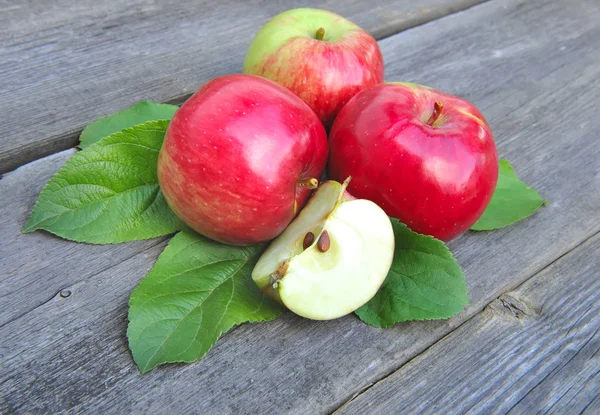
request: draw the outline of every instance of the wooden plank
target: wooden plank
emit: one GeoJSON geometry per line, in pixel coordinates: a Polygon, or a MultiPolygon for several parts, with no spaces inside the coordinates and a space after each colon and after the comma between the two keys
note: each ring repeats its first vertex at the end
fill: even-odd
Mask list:
{"type": "MultiPolygon", "coordinates": [[[[229,334],[198,364],[164,366],[142,377],[128,355],[125,334],[128,295],[150,267],[161,247],[157,245],[107,270],[58,288],[72,290],[70,298],[48,295],[49,300],[0,327],[0,354],[2,361],[0,403],[10,410],[27,412],[45,404],[47,411],[160,413],[166,411],[228,413],[251,412],[324,412],[333,410],[357,392],[385,376],[453,330],[507,290],[513,289],[532,275],[600,230],[600,193],[596,136],[600,122],[594,114],[600,98],[595,94],[600,82],[600,57],[594,47],[600,39],[600,30],[596,24],[600,15],[596,2],[581,2],[580,7],[568,7],[541,1],[519,1],[491,2],[381,41],[391,78],[409,80],[437,86],[467,97],[484,110],[496,134],[501,154],[513,161],[520,176],[551,201],[540,213],[514,227],[490,233],[470,233],[450,243],[467,275],[472,305],[464,313],[448,321],[403,324],[384,330],[370,328],[351,316],[331,322],[311,322],[288,314],[273,323],[241,326],[229,334]],[[550,36],[547,23],[556,23],[550,36]],[[440,51],[441,44],[456,55],[440,51]]],[[[12,298],[7,307],[20,307],[31,291],[23,291],[21,296],[12,298]]],[[[22,273],[21,280],[32,286],[38,283],[22,273]]],[[[22,174],[29,165],[11,174],[22,174]]]]}
{"type": "MultiPolygon", "coordinates": [[[[281,11],[298,6],[296,2],[289,0],[276,2],[252,1],[151,1],[147,0],[117,1],[46,1],[0,1],[0,138],[0,173],[11,170],[24,163],[75,145],[78,133],[89,122],[127,107],[140,100],[171,101],[179,102],[211,78],[224,74],[239,72],[251,38],[264,22],[281,11]]],[[[365,2],[357,1],[321,0],[306,2],[302,6],[313,6],[336,11],[355,21],[378,37],[383,37],[454,11],[466,8],[483,0],[423,0],[417,4],[409,0],[365,2]]]]}
{"type": "Polygon", "coordinates": [[[29,164],[6,175],[0,181],[0,227],[1,231],[0,246],[0,326],[1,326],[54,297],[61,289],[93,276],[155,245],[164,246],[164,238],[125,244],[100,246],[71,243],[44,232],[22,235],[20,231],[30,213],[31,209],[41,190],[47,181],[64,163],[73,154],[73,150],[67,150],[29,164]]]}
{"type": "Polygon", "coordinates": [[[579,414],[600,398],[600,237],[596,235],[514,291],[503,295],[479,314],[422,354],[342,407],[335,414],[366,414],[415,413],[421,414],[506,413],[534,413],[579,414]]]}

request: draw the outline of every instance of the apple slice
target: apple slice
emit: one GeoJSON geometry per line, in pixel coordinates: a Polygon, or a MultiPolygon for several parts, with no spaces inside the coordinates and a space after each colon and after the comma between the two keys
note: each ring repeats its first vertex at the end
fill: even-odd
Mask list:
{"type": "Polygon", "coordinates": [[[296,314],[315,320],[326,320],[341,317],[352,312],[366,303],[374,296],[386,277],[392,262],[394,251],[394,236],[390,220],[383,210],[371,201],[354,198],[345,191],[349,180],[343,183],[328,181],[321,184],[305,207],[283,233],[273,241],[258,261],[252,273],[252,278],[263,291],[275,298],[296,314]]]}

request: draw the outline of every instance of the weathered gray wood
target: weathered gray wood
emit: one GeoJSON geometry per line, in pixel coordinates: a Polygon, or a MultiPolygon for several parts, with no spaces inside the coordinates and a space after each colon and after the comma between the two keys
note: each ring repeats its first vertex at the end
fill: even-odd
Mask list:
{"type": "MultiPolygon", "coordinates": [[[[513,161],[522,179],[540,190],[550,203],[541,212],[517,225],[494,233],[469,233],[450,244],[467,276],[472,304],[464,313],[448,321],[404,324],[384,330],[371,328],[351,317],[329,322],[311,322],[289,315],[273,323],[241,326],[228,335],[198,364],[164,366],[142,377],[135,368],[127,351],[125,332],[128,295],[152,264],[162,247],[155,246],[107,270],[58,288],[69,288],[73,294],[65,299],[50,293],[48,301],[0,327],[0,354],[2,358],[0,377],[0,403],[9,410],[26,412],[43,406],[50,411],[163,413],[167,411],[228,413],[267,412],[317,413],[333,410],[357,392],[390,373],[454,329],[506,291],[514,288],[551,262],[600,230],[600,193],[596,136],[600,123],[595,113],[599,103],[600,57],[594,46],[600,41],[599,14],[597,2],[578,2],[578,8],[540,1],[494,1],[386,39],[381,44],[388,63],[389,78],[409,80],[437,86],[469,98],[484,111],[495,131],[501,155],[513,161]]],[[[27,296],[13,298],[9,307],[21,307],[27,296]]],[[[22,277],[32,288],[38,282],[22,277]]]]}
{"type": "Polygon", "coordinates": [[[336,414],[425,414],[502,413],[521,414],[534,413],[579,414],[600,395],[600,236],[596,235],[514,291],[503,295],[479,314],[422,354],[342,407],[336,414]]]}
{"type": "MultiPolygon", "coordinates": [[[[252,1],[151,1],[147,0],[119,1],[44,1],[0,1],[0,173],[11,170],[24,163],[75,145],[78,132],[89,122],[127,107],[140,100],[180,101],[208,80],[216,76],[240,71],[245,52],[254,34],[267,19],[286,9],[299,5],[290,0],[276,2],[252,1]]],[[[463,9],[483,0],[427,0],[416,3],[409,0],[369,2],[357,1],[321,0],[302,3],[339,12],[352,19],[378,37],[383,37],[454,11],[463,9]]]]}
{"type": "MultiPolygon", "coordinates": [[[[0,117],[0,126],[0,149],[0,173],[2,170],[3,146],[7,145],[11,166],[20,164],[17,152],[30,145],[41,154],[56,150],[49,137],[58,132],[71,141],[73,132],[85,123],[123,108],[137,100],[146,99],[166,100],[192,91],[184,85],[199,84],[214,75],[238,71],[249,36],[269,17],[291,5],[284,4],[245,2],[235,5],[201,5],[196,2],[180,2],[176,8],[166,3],[157,5],[139,0],[132,2],[79,2],[76,8],[66,2],[35,2],[0,5],[0,40],[7,47],[0,49],[0,62],[6,52],[9,65],[0,65],[0,117]],[[201,42],[193,41],[201,35],[205,37],[215,28],[210,25],[225,25],[218,34],[228,42],[203,38],[201,42]],[[53,73],[57,65],[62,69],[52,75],[53,83],[42,82],[31,72],[53,73]],[[191,50],[184,60],[172,58],[188,45],[191,50]],[[123,55],[132,55],[128,70],[123,72],[123,55]],[[170,81],[156,85],[151,79],[168,76],[170,81]],[[181,40],[175,46],[166,40],[174,36],[181,40]],[[232,20],[224,22],[222,18],[232,14],[232,20]],[[94,101],[81,104],[82,97],[94,101]],[[159,62],[145,65],[147,59],[159,62]],[[148,53],[131,50],[134,46],[148,53]],[[227,53],[216,55],[220,49],[227,53]],[[141,76],[136,71],[148,72],[141,76]]],[[[0,325],[48,300],[64,285],[68,285],[93,274],[153,245],[154,241],[108,247],[78,246],[41,233],[25,239],[20,234],[20,230],[42,186],[72,152],[66,152],[47,162],[37,163],[5,177],[0,184],[0,195],[9,195],[0,199],[0,227],[3,237],[0,243],[0,271],[9,277],[0,292],[0,325]],[[73,270],[82,260],[89,265],[83,270],[73,270]]],[[[433,0],[414,6],[407,0],[398,1],[377,6],[360,2],[344,3],[342,8],[334,2],[319,3],[321,7],[334,9],[352,18],[379,37],[478,2],[471,0],[433,0]]]]}
{"type": "Polygon", "coordinates": [[[4,176],[0,183],[0,326],[47,301],[65,287],[92,276],[113,266],[134,255],[158,244],[163,247],[165,238],[117,245],[98,246],[72,243],[43,232],[22,235],[20,231],[30,213],[31,209],[41,190],[47,181],[64,163],[73,154],[73,150],[68,150],[29,164],[4,176]]]}

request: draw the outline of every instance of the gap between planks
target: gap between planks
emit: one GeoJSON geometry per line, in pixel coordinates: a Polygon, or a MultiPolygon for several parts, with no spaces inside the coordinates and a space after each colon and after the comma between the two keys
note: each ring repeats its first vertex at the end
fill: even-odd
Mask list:
{"type": "MultiPolygon", "coordinates": [[[[594,8],[585,13],[546,2],[509,2],[493,2],[459,17],[450,17],[382,42],[392,58],[395,76],[432,85],[487,105],[486,115],[497,134],[499,152],[511,160],[522,178],[535,187],[551,202],[546,208],[517,226],[487,234],[469,233],[450,244],[467,276],[474,306],[494,300],[506,285],[516,283],[598,230],[596,219],[599,194],[595,185],[597,147],[593,145],[598,121],[592,116],[598,57],[590,48],[600,33],[592,26],[594,8]],[[543,11],[550,22],[560,22],[550,34],[535,38],[535,34],[546,33],[547,22],[540,22],[538,10],[543,11]],[[449,60],[438,47],[441,38],[456,52],[449,60]],[[556,111],[556,102],[567,100],[571,104],[556,111]],[[460,75],[466,72],[475,74],[468,78],[460,75]],[[496,51],[505,57],[490,56],[496,51]],[[473,44],[472,49],[459,47],[473,44]]],[[[332,411],[364,384],[372,383],[400,361],[407,360],[472,315],[468,308],[460,318],[425,324],[408,324],[378,332],[350,318],[324,323],[306,322],[288,315],[274,322],[258,326],[245,325],[218,344],[201,362],[183,367],[162,367],[140,379],[126,352],[123,337],[125,326],[126,296],[151,260],[139,257],[80,286],[71,298],[38,310],[22,323],[3,329],[4,340],[14,346],[35,344],[28,361],[5,360],[9,402],[21,408],[33,405],[27,396],[45,399],[56,408],[62,404],[84,411],[117,404],[147,412],[165,399],[174,399],[173,405],[183,408],[212,403],[225,411],[252,405],[285,411],[332,411]],[[264,394],[260,401],[252,400],[248,387],[253,378],[264,394]],[[96,389],[100,376],[111,376],[110,391],[96,389]],[[286,364],[276,377],[270,376],[278,363],[286,364]],[[99,362],[89,361],[90,353],[97,353],[99,362]],[[346,342],[339,338],[343,333],[354,336],[346,342]],[[55,338],[57,326],[65,338],[55,338]],[[335,347],[326,347],[338,338],[335,347]],[[33,375],[41,376],[30,384],[33,375]]],[[[10,221],[15,221],[14,206],[7,206],[10,221]]],[[[33,242],[43,235],[30,235],[27,240],[33,242]]],[[[55,282],[66,278],[55,275],[55,282]]],[[[21,275],[31,282],[33,276],[21,275]]]]}
{"type": "MultiPolygon", "coordinates": [[[[486,309],[495,303],[501,302],[503,307],[509,308],[519,301],[510,297],[509,292],[517,291],[560,261],[567,256],[581,248],[600,234],[600,231],[597,232],[585,239],[538,270],[520,283],[506,287],[502,293],[498,297],[479,307],[477,312],[462,322],[441,338],[422,349],[410,359],[390,371],[379,379],[371,383],[356,393],[349,399],[330,413],[333,414],[338,414],[354,401],[360,398],[379,384],[383,383],[400,371],[404,367],[416,361],[426,353],[437,345],[446,341],[459,329],[473,321],[484,313],[486,309]],[[508,295],[509,299],[505,299],[508,295]]],[[[517,308],[522,314],[528,314],[523,310],[517,308]]]]}
{"type": "MultiPolygon", "coordinates": [[[[464,11],[472,7],[492,0],[455,0],[450,2],[442,1],[433,3],[434,7],[421,7],[414,10],[410,10],[401,17],[397,17],[397,21],[379,22],[380,27],[373,26],[373,20],[378,20],[373,16],[366,16],[369,25],[365,25],[365,29],[371,32],[377,40],[381,40],[394,35],[408,29],[422,25],[449,15],[464,11]]],[[[75,121],[70,126],[65,125],[65,130],[59,133],[50,134],[45,140],[39,140],[35,146],[29,145],[24,141],[20,149],[16,147],[0,148],[0,174],[11,171],[29,162],[48,156],[75,146],[83,125],[74,125],[79,122],[75,121]]],[[[156,101],[179,105],[191,96],[191,92],[182,92],[165,99],[157,99],[156,101]]],[[[102,28],[104,30],[118,28],[119,24],[102,28]]],[[[56,48],[61,40],[60,36],[51,46],[56,48]]],[[[233,72],[231,68],[224,68],[225,73],[233,72]]],[[[258,31],[260,24],[253,28],[254,32],[258,31]]],[[[140,101],[132,95],[131,100],[140,101]]],[[[206,75],[203,75],[203,81],[207,81],[206,75]]],[[[89,97],[89,99],[98,99],[101,97],[89,97]]],[[[351,19],[355,16],[347,16],[351,19]]],[[[112,112],[118,112],[117,108],[112,112]]],[[[101,114],[95,118],[101,118],[101,114]]],[[[7,135],[11,136],[10,130],[7,135]]],[[[180,67],[179,72],[183,71],[180,67]]]]}

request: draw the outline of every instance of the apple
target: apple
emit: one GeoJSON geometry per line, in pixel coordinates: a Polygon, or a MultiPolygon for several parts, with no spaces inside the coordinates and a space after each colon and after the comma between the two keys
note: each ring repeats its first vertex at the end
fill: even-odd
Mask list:
{"type": "Polygon", "coordinates": [[[364,30],[352,22],[330,11],[307,8],[300,8],[286,11],[274,17],[259,30],[248,49],[243,66],[243,72],[263,76],[285,86],[305,101],[317,114],[325,126],[329,128],[337,114],[346,102],[362,89],[383,82],[384,67],[382,55],[376,40],[364,30]]]}
{"type": "Polygon", "coordinates": [[[345,191],[348,182],[327,181],[322,183],[304,208],[284,232],[270,244],[253,269],[252,278],[262,290],[285,305],[289,309],[300,316],[317,320],[334,319],[349,314],[366,303],[374,296],[385,279],[392,263],[395,244],[393,230],[388,215],[373,202],[354,198],[345,191]]]}
{"type": "Polygon", "coordinates": [[[407,83],[388,83],[368,88],[356,95],[340,112],[330,132],[330,151],[328,171],[331,178],[337,180],[349,176],[353,178],[349,190],[354,196],[374,201],[389,215],[402,221],[414,231],[447,241],[468,230],[483,213],[493,194],[498,176],[497,152],[490,128],[481,113],[470,103],[460,98],[423,86],[407,83]]]}
{"type": "Polygon", "coordinates": [[[158,180],[164,197],[177,216],[198,233],[221,242],[238,245],[248,245],[272,239],[284,230],[304,204],[324,171],[328,148],[326,133],[317,116],[303,101],[286,89],[266,79],[250,75],[226,75],[210,81],[189,98],[174,115],[168,127],[158,161],[158,180]]]}

